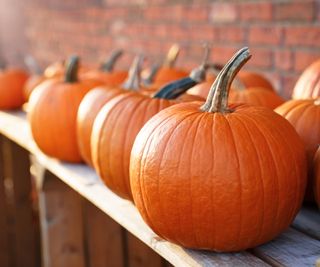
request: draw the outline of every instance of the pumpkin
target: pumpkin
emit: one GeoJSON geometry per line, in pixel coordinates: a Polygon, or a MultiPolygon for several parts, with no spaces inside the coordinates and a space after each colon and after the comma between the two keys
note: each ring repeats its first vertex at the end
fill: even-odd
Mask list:
{"type": "Polygon", "coordinates": [[[318,146],[320,142],[320,99],[316,100],[310,99],[303,100],[291,100],[286,102],[274,110],[285,118],[292,124],[303,141],[305,145],[307,154],[309,170],[309,180],[306,195],[306,201],[313,201],[312,185],[313,186],[312,170],[313,158],[318,146]]]}
{"type": "Polygon", "coordinates": [[[79,105],[82,99],[89,90],[101,84],[101,81],[89,80],[79,80],[77,74],[79,61],[78,57],[71,57],[68,63],[64,80],[60,79],[46,81],[36,88],[31,95],[29,103],[29,108],[28,117],[30,124],[33,137],[39,148],[47,155],[63,160],[71,162],[81,162],[81,157],[77,146],[76,129],[76,118],[79,105]]]}
{"type": "Polygon", "coordinates": [[[177,104],[161,111],[147,122],[136,137],[131,153],[130,164],[130,183],[134,201],[144,220],[160,237],[189,248],[206,249],[218,251],[238,251],[254,247],[271,240],[289,226],[300,208],[306,183],[306,162],[303,144],[294,129],[287,121],[270,109],[239,104],[228,106],[228,95],[231,83],[238,70],[250,56],[248,49],[244,48],[233,57],[222,70],[213,85],[205,104],[194,102],[177,104]]]}
{"type": "Polygon", "coordinates": [[[65,64],[64,60],[62,61],[58,61],[53,63],[46,67],[43,73],[46,78],[51,78],[60,77],[64,75],[65,71],[65,64]]]}
{"type": "Polygon", "coordinates": [[[129,182],[129,163],[131,148],[137,134],[142,127],[150,118],[161,110],[179,102],[172,100],[182,94],[193,84],[197,83],[199,79],[204,79],[205,75],[205,64],[203,64],[192,72],[190,77],[179,80],[164,87],[155,93],[153,97],[137,93],[128,93],[120,95],[107,102],[98,114],[94,124],[91,136],[91,143],[92,159],[94,167],[99,175],[107,186],[113,191],[120,196],[127,199],[132,200],[132,197],[129,182]]]}
{"type": "Polygon", "coordinates": [[[116,62],[120,57],[123,53],[123,51],[121,50],[116,50],[111,53],[111,54],[109,58],[100,66],[100,69],[94,70],[89,71],[83,74],[83,77],[89,79],[93,79],[100,80],[104,83],[109,86],[118,86],[122,83],[123,83],[129,73],[126,71],[114,71],[114,66],[116,62]]]}
{"type": "Polygon", "coordinates": [[[77,119],[77,138],[79,150],[82,157],[87,164],[91,166],[93,165],[91,155],[91,149],[90,142],[93,124],[96,117],[99,112],[104,105],[113,98],[129,90],[139,90],[139,76],[141,65],[143,60],[142,57],[137,57],[134,61],[130,69],[128,79],[121,88],[113,88],[109,86],[101,86],[88,92],[81,102],[78,110],[77,119]]]}
{"type": "Polygon", "coordinates": [[[27,80],[24,85],[23,90],[24,101],[26,102],[28,101],[31,94],[34,89],[43,82],[47,79],[43,76],[38,74],[32,74],[27,80]]]}
{"type": "Polygon", "coordinates": [[[168,83],[188,76],[188,72],[185,70],[174,67],[176,61],[180,51],[180,49],[179,45],[175,44],[170,48],[170,49],[164,62],[161,67],[157,70],[154,76],[153,84],[159,88],[160,87],[168,83]]]}
{"type": "Polygon", "coordinates": [[[312,64],[307,68],[305,70],[299,78],[295,86],[293,91],[292,98],[296,99],[300,99],[315,98],[320,97],[320,59],[312,64]]]}
{"type": "Polygon", "coordinates": [[[252,105],[264,106],[273,109],[284,103],[284,100],[274,92],[260,87],[252,87],[254,88],[242,89],[238,89],[230,90],[229,101],[229,102],[234,103],[244,103],[252,105]]]}
{"type": "Polygon", "coordinates": [[[319,208],[320,208],[320,146],[319,146],[316,153],[315,152],[314,163],[314,192],[316,203],[317,203],[319,208]]]}
{"type": "Polygon", "coordinates": [[[234,80],[233,88],[251,88],[260,87],[269,90],[274,91],[274,89],[272,85],[269,81],[269,80],[265,78],[262,74],[257,73],[248,71],[240,71],[238,75],[238,78],[234,80]]]}
{"type": "Polygon", "coordinates": [[[9,70],[0,71],[0,109],[15,109],[21,107],[24,102],[23,87],[28,78],[28,74],[24,70],[16,69],[7,69],[9,70]]]}

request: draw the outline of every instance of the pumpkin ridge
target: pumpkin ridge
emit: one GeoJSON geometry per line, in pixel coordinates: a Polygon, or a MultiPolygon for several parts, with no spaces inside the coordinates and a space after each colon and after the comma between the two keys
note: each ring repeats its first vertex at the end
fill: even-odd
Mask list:
{"type": "MultiPolygon", "coordinates": [[[[141,192],[145,192],[144,180],[145,179],[141,178],[143,171],[144,173],[144,168],[146,161],[146,157],[143,157],[143,154],[145,154],[149,152],[149,147],[150,143],[149,141],[153,135],[153,134],[157,128],[161,126],[172,118],[169,117],[164,120],[159,122],[158,121],[157,127],[156,125],[150,134],[144,142],[143,151],[144,151],[141,157],[140,156],[141,161],[138,181],[139,187],[141,192]],[[141,158],[142,156],[142,160],[141,158]]],[[[153,225],[152,221],[150,219],[149,212],[145,204],[146,203],[144,199],[143,194],[142,195],[141,193],[139,203],[144,207],[142,207],[144,210],[143,214],[146,219],[152,228],[152,229],[156,229],[153,225]]],[[[136,204],[137,200],[134,199],[134,203],[136,204]]],[[[131,183],[131,178],[130,180],[130,185],[131,183]]],[[[147,195],[144,193],[145,197],[147,195]]],[[[131,161],[130,164],[131,166],[131,161]]],[[[130,170],[131,172],[131,167],[130,170]]]]}
{"type": "MultiPolygon", "coordinates": [[[[129,118],[127,122],[128,129],[130,129],[132,125],[137,123],[137,119],[136,115],[140,113],[138,112],[146,105],[145,109],[146,111],[149,105],[150,105],[151,101],[145,101],[149,99],[146,98],[140,98],[133,109],[133,113],[131,113],[129,118]]],[[[130,141],[127,134],[125,134],[124,137],[122,148],[122,165],[122,171],[126,170],[126,160],[124,151],[129,145],[129,141],[130,141]]],[[[124,181],[127,193],[132,196],[130,185],[129,172],[127,173],[122,173],[122,178],[124,181]]],[[[141,121],[145,121],[145,117],[147,112],[144,112],[144,116],[141,121]]],[[[130,165],[130,156],[129,154],[128,165],[130,165]]],[[[134,142],[134,140],[133,139],[132,146],[134,142]]],[[[119,113],[119,117],[120,119],[120,115],[119,113]]]]}
{"type": "MultiPolygon", "coordinates": [[[[260,240],[263,228],[264,228],[264,221],[265,203],[266,205],[265,196],[265,187],[263,179],[261,178],[263,174],[262,172],[261,163],[261,159],[260,152],[259,154],[252,134],[252,130],[250,131],[247,125],[247,119],[251,120],[254,124],[254,126],[255,130],[259,130],[258,131],[265,141],[270,152],[272,155],[271,151],[268,146],[268,142],[267,142],[265,137],[262,132],[257,126],[254,120],[253,120],[248,116],[244,115],[242,119],[241,117],[242,113],[239,117],[234,116],[243,126],[243,127],[246,131],[247,132],[253,148],[254,148],[257,160],[258,159],[259,164],[256,166],[259,166],[260,179],[256,179],[260,181],[261,182],[259,182],[261,190],[262,198],[262,204],[263,208],[262,217],[258,220],[260,221],[260,225],[259,230],[254,239],[249,242],[249,244],[253,244],[258,242],[260,240]],[[243,118],[247,118],[244,121],[243,118]]],[[[276,199],[279,199],[279,193],[277,189],[277,194],[278,198],[276,199]]],[[[274,160],[273,161],[273,166],[276,167],[274,160]]]]}
{"type": "MultiPolygon", "coordinates": [[[[290,115],[293,113],[298,112],[296,111],[306,106],[308,106],[308,103],[307,102],[302,100],[302,102],[295,106],[289,108],[291,109],[286,112],[282,114],[284,115],[281,115],[286,118],[290,118],[290,115]]],[[[296,121],[297,120],[293,121],[296,122],[296,121]]]]}
{"type": "MultiPolygon", "coordinates": [[[[145,193],[145,178],[141,179],[142,174],[145,172],[145,166],[147,162],[147,158],[144,155],[149,153],[150,145],[152,144],[148,141],[151,140],[152,143],[152,139],[155,131],[164,124],[171,120],[172,119],[169,115],[165,120],[161,121],[160,122],[157,126],[153,128],[152,132],[149,134],[148,138],[144,143],[144,148],[141,162],[140,167],[140,174],[139,178],[141,191],[145,193]]],[[[142,203],[141,201],[141,203],[145,208],[145,215],[149,218],[150,218],[150,214],[147,207],[149,205],[145,205],[146,202],[144,198],[141,194],[142,203]]],[[[179,124],[185,119],[191,115],[187,114],[186,114],[184,118],[181,119],[179,124]]],[[[159,229],[155,227],[152,229],[159,234],[161,236],[163,236],[159,233],[159,229]]],[[[149,204],[150,202],[151,201],[147,201],[149,204]]],[[[146,193],[144,195],[147,197],[146,193]]],[[[163,154],[164,153],[160,154],[163,155],[163,154]]]]}
{"type": "MultiPolygon", "coordinates": [[[[193,166],[192,162],[195,162],[193,158],[194,158],[194,154],[195,148],[194,144],[196,141],[198,133],[200,123],[206,115],[207,114],[201,113],[203,114],[198,115],[195,120],[192,121],[192,124],[191,124],[189,129],[191,129],[195,128],[194,132],[195,130],[194,136],[192,140],[192,146],[193,148],[190,154],[189,168],[190,178],[189,185],[190,183],[190,192],[193,192],[192,187],[192,166],[193,166]]],[[[195,242],[196,245],[199,246],[199,240],[197,236],[197,227],[194,227],[194,224],[192,223],[192,230],[195,242]]],[[[190,210],[191,218],[193,218],[193,209],[192,204],[190,206],[190,210]]],[[[192,197],[192,193],[190,193],[190,202],[193,203],[192,197]]],[[[192,222],[193,222],[193,219],[192,220],[189,221],[192,222]]]]}
{"type": "MultiPolygon", "coordinates": [[[[214,139],[213,135],[215,126],[216,124],[216,119],[217,113],[213,114],[213,118],[211,121],[211,136],[210,140],[211,142],[211,146],[210,146],[212,151],[211,172],[210,171],[211,177],[214,177],[213,173],[215,162],[215,152],[214,148],[215,144],[213,139],[214,139]]],[[[215,212],[216,213],[214,204],[215,188],[214,184],[213,184],[210,191],[211,195],[210,197],[212,210],[211,218],[213,223],[216,221],[214,219],[216,216],[215,212]]],[[[216,224],[214,224],[211,229],[212,231],[212,242],[214,247],[216,247],[216,224]]],[[[209,235],[207,237],[209,240],[209,235]]]]}
{"type": "MultiPolygon", "coordinates": [[[[176,124],[175,128],[171,130],[170,134],[171,133],[164,146],[162,153],[160,151],[158,152],[162,154],[161,155],[159,162],[159,168],[157,172],[158,178],[157,176],[158,186],[157,184],[158,193],[160,196],[159,192],[160,184],[159,185],[160,180],[159,178],[160,174],[160,170],[164,156],[168,147],[168,144],[171,139],[173,135],[173,134],[186,119],[197,114],[198,113],[194,112],[192,113],[186,114],[184,118],[182,118],[180,122],[176,124]]],[[[161,214],[162,214],[166,213],[163,211],[165,210],[161,204],[161,201],[159,206],[161,214]]],[[[194,239],[197,243],[197,241],[194,234],[193,237],[194,239]]],[[[171,236],[175,236],[175,233],[171,233],[171,236]]],[[[190,214],[192,214],[192,208],[190,211],[190,214]]],[[[193,227],[192,227],[193,229],[195,228],[193,227]]],[[[193,233],[195,232],[193,231],[192,231],[193,233]]]]}
{"type": "Polygon", "coordinates": [[[243,215],[242,209],[243,205],[242,204],[242,195],[243,197],[242,188],[242,179],[243,179],[241,175],[241,166],[239,158],[238,151],[235,138],[234,135],[234,133],[230,124],[230,121],[228,120],[228,116],[223,116],[223,117],[227,124],[230,132],[231,138],[233,144],[233,148],[235,156],[237,160],[238,167],[240,171],[239,171],[237,176],[238,176],[239,185],[240,191],[239,189],[240,194],[239,199],[240,199],[239,204],[239,219],[237,227],[237,231],[238,235],[236,244],[233,245],[236,247],[237,247],[240,239],[242,226],[242,213],[243,215]]]}
{"type": "MultiPolygon", "coordinates": [[[[299,194],[299,192],[298,188],[302,187],[301,186],[300,184],[299,173],[297,170],[297,164],[294,164],[295,168],[295,176],[299,179],[295,179],[297,180],[295,188],[295,195],[299,194]]],[[[292,146],[288,145],[286,136],[284,136],[282,131],[281,130],[276,128],[274,131],[277,131],[279,135],[283,137],[283,142],[285,142],[289,148],[290,150],[292,146]]],[[[295,205],[291,205],[292,207],[292,209],[290,219],[293,218],[298,209],[297,204],[296,202],[295,205]]],[[[278,221],[279,213],[279,205],[277,205],[277,214],[274,221],[279,224],[279,219],[278,221]]],[[[296,158],[292,158],[292,161],[297,162],[297,160],[296,158]]],[[[265,119],[264,117],[259,114],[260,118],[265,119]]],[[[274,163],[276,164],[276,163],[273,156],[272,158],[274,163]]],[[[280,187],[278,182],[277,181],[278,185],[278,193],[280,187]]],[[[259,129],[264,136],[265,136],[264,132],[259,129]]],[[[254,122],[257,127],[258,123],[256,121],[254,122]]],[[[270,151],[274,156],[274,153],[271,149],[270,151]]],[[[276,169],[277,171],[277,176],[279,176],[278,171],[278,169],[276,169]]],[[[292,155],[292,153],[288,153],[291,155],[292,155]]],[[[270,143],[268,142],[267,142],[268,144],[270,143]]]]}

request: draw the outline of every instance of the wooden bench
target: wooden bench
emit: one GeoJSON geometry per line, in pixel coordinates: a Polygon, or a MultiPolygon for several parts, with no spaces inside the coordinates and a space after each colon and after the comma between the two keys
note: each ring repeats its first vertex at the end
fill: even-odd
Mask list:
{"type": "Polygon", "coordinates": [[[25,113],[21,111],[14,112],[0,112],[0,215],[0,266],[41,266],[41,256],[43,266],[66,266],[70,267],[99,266],[180,266],[315,266],[317,261],[320,267],[320,214],[315,206],[303,208],[290,228],[274,240],[264,245],[239,253],[218,253],[186,249],[161,239],[146,225],[131,202],[121,199],[104,186],[93,170],[85,165],[63,163],[42,154],[33,141],[25,113]],[[30,166],[31,172],[36,178],[38,194],[41,240],[41,251],[39,242],[40,238],[39,229],[30,198],[31,186],[30,166]],[[34,163],[30,165],[30,154],[34,163]]]}

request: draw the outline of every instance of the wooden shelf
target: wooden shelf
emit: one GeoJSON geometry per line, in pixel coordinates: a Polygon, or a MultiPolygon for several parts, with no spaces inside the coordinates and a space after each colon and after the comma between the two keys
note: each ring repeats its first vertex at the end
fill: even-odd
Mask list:
{"type": "Polygon", "coordinates": [[[6,112],[0,111],[0,133],[37,157],[38,161],[47,169],[59,178],[66,184],[101,210],[115,221],[134,235],[172,264],[176,266],[218,266],[222,265],[229,266],[266,266],[270,265],[279,266],[314,266],[318,258],[320,258],[320,243],[319,239],[320,221],[320,216],[316,208],[308,208],[302,210],[293,225],[295,229],[291,228],[281,235],[275,240],[264,245],[245,252],[237,253],[218,253],[185,249],[164,240],[157,236],[144,222],[136,209],[132,203],[120,198],[105,187],[94,171],[94,170],[85,165],[64,163],[46,156],[41,153],[33,141],[25,113],[21,111],[11,112],[6,112]]]}

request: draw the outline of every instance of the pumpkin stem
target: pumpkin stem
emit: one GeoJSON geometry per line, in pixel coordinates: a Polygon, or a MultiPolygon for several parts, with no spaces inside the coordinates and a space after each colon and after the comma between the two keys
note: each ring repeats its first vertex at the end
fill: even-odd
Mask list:
{"type": "Polygon", "coordinates": [[[123,54],[123,50],[121,49],[117,49],[113,51],[112,51],[110,55],[105,62],[102,63],[100,67],[100,70],[104,72],[112,72],[114,68],[114,66],[116,62],[123,54]]]}
{"type": "Polygon", "coordinates": [[[234,55],[223,68],[218,75],[216,79],[212,85],[205,103],[200,109],[206,112],[210,112],[214,113],[215,112],[225,113],[232,112],[228,108],[228,98],[231,84],[235,77],[238,72],[241,68],[251,57],[250,50],[246,47],[244,47],[234,54],[234,55]]]}
{"type": "Polygon", "coordinates": [[[31,55],[26,55],[24,59],[24,62],[28,69],[31,73],[36,73],[34,74],[40,75],[42,72],[41,68],[38,63],[36,59],[31,55]]]}
{"type": "Polygon", "coordinates": [[[151,85],[154,79],[154,78],[161,66],[162,65],[157,62],[155,63],[153,63],[151,67],[150,71],[148,75],[143,81],[144,84],[148,86],[149,85],[151,85]]]}
{"type": "Polygon", "coordinates": [[[173,44],[169,50],[163,64],[163,66],[171,68],[174,66],[180,51],[180,46],[177,44],[173,44]]]}
{"type": "Polygon", "coordinates": [[[178,97],[184,93],[189,89],[199,83],[203,82],[206,78],[207,62],[209,58],[210,52],[210,48],[206,43],[205,48],[204,57],[200,66],[192,70],[189,76],[190,77],[183,78],[168,84],[163,87],[155,93],[153,97],[156,98],[174,99],[178,97]]]}
{"type": "Polygon", "coordinates": [[[71,56],[66,63],[65,80],[66,83],[74,83],[78,81],[78,77],[79,61],[79,57],[77,56],[71,56]]]}
{"type": "Polygon", "coordinates": [[[140,75],[142,64],[144,60],[144,56],[143,55],[139,55],[137,56],[136,56],[129,70],[128,76],[126,80],[122,85],[122,88],[128,90],[138,91],[140,87],[140,75]]]}

